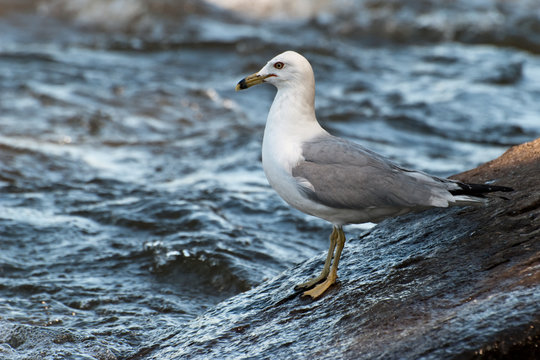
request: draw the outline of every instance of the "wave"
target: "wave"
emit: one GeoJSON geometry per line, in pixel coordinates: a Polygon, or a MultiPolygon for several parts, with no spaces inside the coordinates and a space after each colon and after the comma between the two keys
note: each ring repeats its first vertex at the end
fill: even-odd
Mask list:
{"type": "MultiPolygon", "coordinates": [[[[156,39],[165,43],[190,38],[195,42],[210,29],[220,27],[224,33],[232,30],[224,24],[245,24],[253,28],[270,27],[279,24],[294,28],[307,26],[325,33],[346,39],[375,45],[382,43],[432,43],[453,41],[459,42],[513,47],[540,54],[540,3],[536,0],[458,0],[454,1],[432,0],[376,0],[351,1],[347,0],[301,0],[292,2],[288,0],[263,0],[255,2],[248,0],[209,0],[203,1],[183,0],[27,0],[23,1],[6,1],[0,8],[0,18],[14,12],[35,12],[41,16],[64,20],[86,29],[135,35],[142,39],[156,39]]],[[[247,36],[242,32],[234,40],[239,41],[247,36]]]]}
{"type": "Polygon", "coordinates": [[[187,16],[198,15],[203,15],[211,13],[211,6],[204,2],[189,0],[175,1],[169,0],[51,0],[39,1],[38,12],[43,15],[61,18],[72,21],[77,25],[111,31],[136,31],[145,32],[149,30],[159,30],[160,26],[181,21],[187,16]]]}

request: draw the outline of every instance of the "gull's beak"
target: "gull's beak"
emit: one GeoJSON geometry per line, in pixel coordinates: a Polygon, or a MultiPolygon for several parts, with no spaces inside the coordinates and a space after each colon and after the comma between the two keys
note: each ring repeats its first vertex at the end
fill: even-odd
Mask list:
{"type": "Polygon", "coordinates": [[[237,91],[249,88],[249,87],[263,83],[265,79],[271,76],[276,76],[273,74],[263,75],[259,75],[259,73],[255,73],[255,74],[250,75],[243,79],[236,85],[235,90],[237,91]]]}

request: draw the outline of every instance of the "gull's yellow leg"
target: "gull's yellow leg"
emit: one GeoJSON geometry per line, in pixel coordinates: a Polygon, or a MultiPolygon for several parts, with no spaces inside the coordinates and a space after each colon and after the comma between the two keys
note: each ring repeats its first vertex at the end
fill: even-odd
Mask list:
{"type": "Polygon", "coordinates": [[[338,232],[336,248],[332,265],[329,275],[323,283],[319,284],[312,289],[303,293],[304,296],[310,296],[314,299],[320,296],[333,284],[334,284],[337,278],[337,271],[340,258],[345,242],[345,235],[341,227],[337,227],[338,232]]]}
{"type": "Polygon", "coordinates": [[[303,289],[305,288],[309,288],[313,286],[322,280],[326,279],[330,271],[330,266],[336,244],[338,233],[337,227],[334,226],[332,232],[330,236],[330,245],[326,260],[322,271],[319,276],[313,278],[304,283],[299,284],[295,286],[295,290],[303,289]]]}

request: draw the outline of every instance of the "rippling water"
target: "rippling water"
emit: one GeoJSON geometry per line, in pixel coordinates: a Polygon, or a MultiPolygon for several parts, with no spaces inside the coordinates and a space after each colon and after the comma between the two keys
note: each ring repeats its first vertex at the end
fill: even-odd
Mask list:
{"type": "MultiPolygon", "coordinates": [[[[84,342],[89,339],[116,356],[125,356],[160,339],[168,330],[181,326],[220,301],[252,287],[327,248],[327,224],[290,209],[269,189],[260,165],[260,145],[266,114],[275,90],[262,86],[245,93],[234,93],[235,82],[258,69],[273,55],[291,48],[303,53],[313,64],[318,85],[316,105],[320,122],[332,133],[358,141],[404,165],[446,176],[475,166],[499,155],[508,147],[540,136],[540,30],[540,5],[535,1],[425,1],[422,8],[413,1],[362,1],[354,5],[346,1],[252,2],[215,0],[211,2],[154,0],[150,1],[30,0],[0,2],[0,328],[12,335],[14,326],[29,325],[29,334],[45,326],[74,334],[69,356],[83,357],[98,353],[84,342]]],[[[49,340],[40,338],[22,346],[9,335],[0,335],[0,354],[16,358],[48,351],[49,340]]]]}

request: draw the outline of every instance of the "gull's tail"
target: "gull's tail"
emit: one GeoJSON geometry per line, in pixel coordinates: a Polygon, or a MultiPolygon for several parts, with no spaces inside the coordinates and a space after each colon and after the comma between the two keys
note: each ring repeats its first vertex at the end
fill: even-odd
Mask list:
{"type": "Polygon", "coordinates": [[[447,190],[454,196],[454,201],[458,204],[469,204],[480,203],[484,202],[485,194],[493,192],[510,192],[515,190],[509,187],[480,184],[470,184],[458,182],[454,182],[455,186],[451,189],[447,190]]]}

